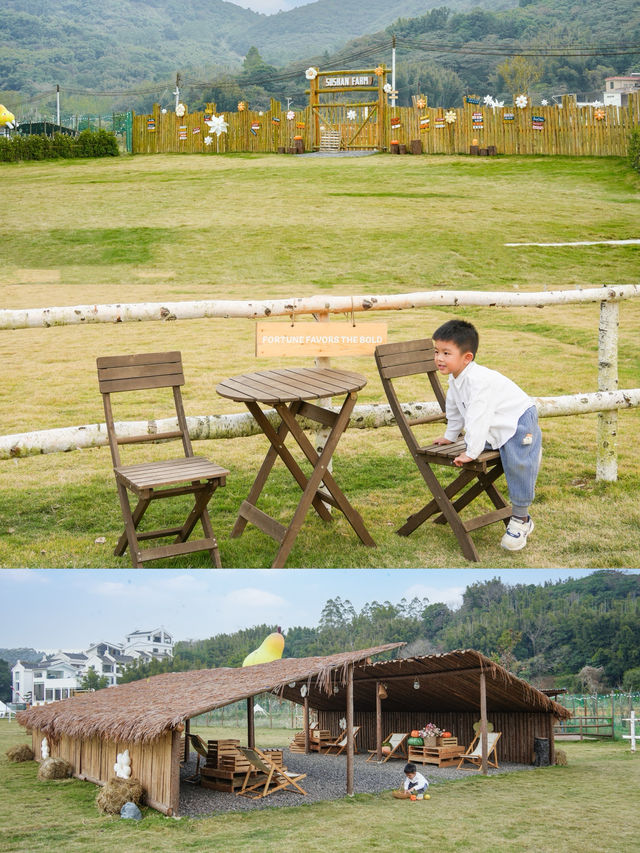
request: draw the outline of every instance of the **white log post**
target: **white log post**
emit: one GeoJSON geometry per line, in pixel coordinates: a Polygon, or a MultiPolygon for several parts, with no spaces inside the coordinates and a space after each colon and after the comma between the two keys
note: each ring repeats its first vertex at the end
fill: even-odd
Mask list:
{"type": "Polygon", "coordinates": [[[572,304],[626,299],[640,296],[640,285],[629,284],[570,290],[552,290],[540,292],[435,291],[385,295],[329,296],[315,296],[290,299],[255,301],[225,300],[207,300],[179,302],[90,305],[25,309],[0,309],[0,330],[27,328],[44,328],[76,324],[113,323],[148,321],[166,321],[208,318],[259,318],[328,312],[346,314],[367,311],[403,310],[431,306],[541,307],[554,304],[572,304]]]}
{"type": "MultiPolygon", "coordinates": [[[[90,424],[0,436],[0,460],[17,459],[29,456],[106,446],[108,442],[105,424],[90,424]]],[[[640,388],[634,389],[621,389],[616,392],[595,392],[573,395],[534,398],[540,418],[560,417],[640,407],[640,388]]],[[[186,417],[191,440],[207,440],[242,437],[260,434],[261,430],[249,412],[236,414],[194,416],[186,417]]],[[[388,404],[365,404],[354,407],[349,424],[349,428],[370,429],[395,425],[395,420],[388,404]]],[[[176,418],[143,421],[116,423],[117,435],[130,436],[177,430],[176,418]]],[[[403,403],[403,409],[410,417],[415,419],[441,412],[439,405],[431,401],[421,401],[403,403]]],[[[279,424],[279,418],[275,410],[266,410],[265,415],[276,428],[279,424]]]]}
{"type": "MultiPolygon", "coordinates": [[[[323,451],[330,433],[330,428],[318,424],[315,431],[314,440],[314,446],[319,456],[323,451]]],[[[329,356],[316,356],[314,360],[315,366],[319,368],[331,368],[331,360],[329,356]]],[[[329,313],[326,311],[313,315],[318,322],[329,322],[329,313]]],[[[327,398],[318,398],[318,405],[328,408],[331,406],[331,397],[327,398]]],[[[333,468],[333,464],[330,458],[327,468],[328,472],[332,474],[333,468]]],[[[329,503],[323,503],[329,513],[331,513],[333,508],[329,503]]],[[[323,481],[320,488],[326,488],[323,481]]]]}
{"type": "MultiPolygon", "coordinates": [[[[615,301],[603,301],[600,306],[598,364],[598,391],[615,392],[618,388],[618,349],[619,303],[615,301]]],[[[617,409],[598,413],[597,441],[596,481],[615,482],[617,478],[617,424],[618,420],[617,409]]]]}
{"type": "Polygon", "coordinates": [[[627,739],[630,740],[630,752],[636,752],[636,740],[640,738],[640,732],[636,734],[636,721],[635,710],[632,709],[630,713],[630,718],[624,718],[623,722],[627,720],[630,724],[630,735],[622,734],[623,739],[627,739]]]}

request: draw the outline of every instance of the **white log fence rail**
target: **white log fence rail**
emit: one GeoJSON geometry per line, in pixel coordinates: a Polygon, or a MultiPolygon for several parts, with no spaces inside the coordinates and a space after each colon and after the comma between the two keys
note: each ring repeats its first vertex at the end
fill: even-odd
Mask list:
{"type": "MultiPolygon", "coordinates": [[[[598,412],[596,479],[609,482],[617,480],[617,410],[640,406],[640,388],[619,390],[617,369],[619,302],[640,296],[640,285],[630,284],[577,289],[529,292],[432,291],[402,294],[337,297],[316,296],[276,300],[206,300],[182,302],[142,303],[0,310],[0,330],[148,321],[167,321],[209,318],[257,318],[311,314],[325,317],[329,314],[411,309],[431,306],[538,307],[600,302],[598,366],[598,391],[557,397],[540,397],[535,400],[541,418],[598,412]]],[[[104,423],[0,436],[0,460],[100,446],[107,443],[104,423]]],[[[259,430],[251,415],[243,414],[193,417],[187,418],[192,439],[227,438],[256,434],[259,430]]],[[[389,407],[382,405],[358,405],[353,412],[350,426],[362,428],[374,428],[394,424],[389,407]]],[[[173,424],[169,421],[119,423],[118,431],[125,435],[157,432],[173,424]]],[[[417,417],[435,412],[437,404],[414,402],[405,404],[409,412],[417,417]]]]}

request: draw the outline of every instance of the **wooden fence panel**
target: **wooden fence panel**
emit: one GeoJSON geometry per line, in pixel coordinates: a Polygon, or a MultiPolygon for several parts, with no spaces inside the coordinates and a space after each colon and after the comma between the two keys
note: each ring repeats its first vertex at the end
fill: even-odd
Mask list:
{"type": "MultiPolygon", "coordinates": [[[[640,124],[640,94],[630,94],[628,107],[578,107],[574,99],[566,96],[562,105],[493,108],[482,104],[467,104],[456,109],[400,107],[376,116],[364,126],[353,146],[376,146],[377,122],[385,122],[383,138],[396,140],[409,148],[411,141],[421,139],[425,154],[467,154],[475,138],[480,148],[494,147],[499,154],[626,156],[631,128],[640,124]],[[448,123],[443,120],[447,112],[455,116],[455,121],[448,123]],[[481,117],[481,125],[473,121],[474,113],[481,117]]],[[[294,145],[294,136],[301,136],[306,151],[312,150],[314,118],[309,107],[295,112],[290,119],[277,101],[272,100],[270,109],[262,112],[250,110],[224,114],[229,129],[206,145],[209,129],[205,122],[207,112],[195,112],[179,117],[172,112],[163,113],[156,104],[151,115],[133,116],[133,153],[180,153],[275,152],[280,148],[291,149],[294,145]]],[[[344,145],[353,137],[362,121],[348,118],[349,106],[323,107],[328,124],[342,128],[344,145]]]]}

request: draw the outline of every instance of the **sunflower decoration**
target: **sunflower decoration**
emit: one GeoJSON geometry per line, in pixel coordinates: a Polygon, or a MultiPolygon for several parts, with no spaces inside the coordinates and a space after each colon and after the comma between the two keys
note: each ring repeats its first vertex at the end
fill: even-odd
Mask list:
{"type": "Polygon", "coordinates": [[[247,103],[243,101],[239,101],[237,105],[237,108],[238,112],[246,111],[247,107],[247,103]]]}
{"type": "Polygon", "coordinates": [[[420,97],[416,99],[416,107],[419,109],[424,109],[426,106],[426,99],[422,97],[420,97]]]}
{"type": "Polygon", "coordinates": [[[444,120],[447,124],[451,125],[456,122],[457,116],[454,110],[450,109],[445,112],[444,120]]]}
{"type": "Polygon", "coordinates": [[[519,109],[523,109],[527,107],[528,103],[528,98],[526,94],[519,94],[515,100],[515,104],[519,109]]]}
{"type": "Polygon", "coordinates": [[[384,74],[384,70],[383,66],[380,66],[380,65],[375,68],[374,72],[376,76],[380,77],[384,74]]]}
{"type": "Polygon", "coordinates": [[[599,108],[594,111],[594,116],[597,121],[601,121],[605,119],[605,110],[601,108],[599,108]]]}

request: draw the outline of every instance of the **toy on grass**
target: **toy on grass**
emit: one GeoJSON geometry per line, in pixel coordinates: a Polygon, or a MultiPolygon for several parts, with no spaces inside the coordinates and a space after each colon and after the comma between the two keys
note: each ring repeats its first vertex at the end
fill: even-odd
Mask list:
{"type": "Polygon", "coordinates": [[[266,637],[258,648],[247,655],[242,663],[242,667],[245,667],[277,660],[282,657],[285,641],[279,626],[277,630],[266,637]]]}

